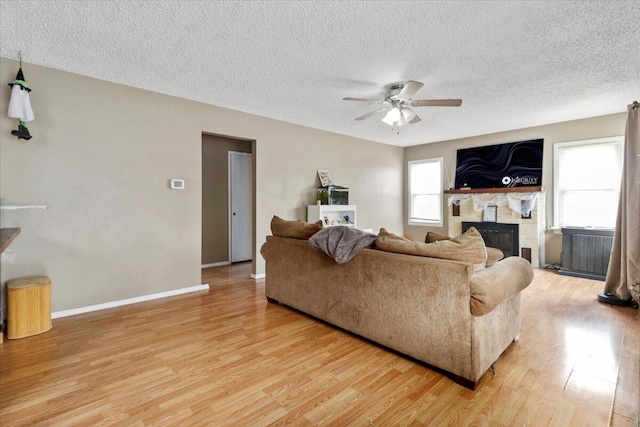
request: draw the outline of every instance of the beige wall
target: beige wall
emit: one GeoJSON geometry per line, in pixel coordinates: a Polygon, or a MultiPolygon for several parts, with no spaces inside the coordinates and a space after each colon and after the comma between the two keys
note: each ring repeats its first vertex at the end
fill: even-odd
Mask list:
{"type": "MultiPolygon", "coordinates": [[[[254,273],[264,273],[264,261],[258,251],[269,231],[269,223],[274,214],[290,219],[305,219],[305,206],[314,202],[318,168],[328,168],[335,183],[351,187],[350,202],[358,206],[358,225],[375,229],[383,226],[402,233],[403,149],[300,126],[23,63],[25,78],[32,88],[31,98],[36,120],[28,124],[33,138],[27,143],[9,135],[17,121],[0,114],[0,197],[3,205],[47,204],[48,210],[0,211],[1,227],[22,227],[22,232],[9,248],[13,261],[3,261],[2,282],[21,275],[46,274],[52,278],[53,311],[60,311],[201,284],[201,248],[202,132],[256,141],[256,233],[254,253],[254,273]],[[169,178],[185,178],[186,190],[178,191],[169,189],[169,178]]],[[[0,58],[0,83],[14,80],[18,62],[0,58]]],[[[10,92],[7,88],[0,96],[0,110],[6,113],[10,92]]]]}
{"type": "MultiPolygon", "coordinates": [[[[548,227],[552,227],[553,197],[553,144],[559,142],[583,140],[624,134],[626,114],[621,113],[610,115],[503,132],[492,134],[422,145],[406,148],[404,155],[404,181],[407,181],[407,162],[413,160],[444,157],[445,188],[449,188],[449,182],[453,181],[455,172],[456,154],[456,149],[540,138],[544,138],[543,177],[542,184],[545,189],[546,213],[546,223],[548,227]]],[[[427,231],[433,231],[445,234],[448,226],[445,214],[445,222],[443,227],[408,226],[408,217],[406,194],[403,203],[403,214],[404,232],[414,239],[423,241],[427,231]]],[[[561,248],[561,235],[548,231],[545,235],[545,263],[550,264],[560,262],[561,248]]],[[[446,205],[444,209],[451,209],[446,205]]]]}
{"type": "Polygon", "coordinates": [[[229,261],[228,220],[228,151],[252,153],[252,141],[247,141],[206,134],[202,136],[202,264],[211,264],[229,261]]]}

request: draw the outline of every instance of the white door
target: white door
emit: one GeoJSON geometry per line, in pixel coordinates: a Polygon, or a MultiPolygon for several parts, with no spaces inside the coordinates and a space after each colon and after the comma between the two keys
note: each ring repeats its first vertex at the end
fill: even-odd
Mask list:
{"type": "Polygon", "coordinates": [[[230,151],[228,156],[229,174],[229,241],[230,263],[252,260],[252,214],[253,210],[252,199],[252,154],[246,153],[234,152],[230,151]]]}

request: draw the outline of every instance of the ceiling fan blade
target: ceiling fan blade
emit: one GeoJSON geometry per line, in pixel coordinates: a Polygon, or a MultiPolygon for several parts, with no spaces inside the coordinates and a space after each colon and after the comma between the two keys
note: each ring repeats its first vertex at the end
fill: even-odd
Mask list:
{"type": "Polygon", "coordinates": [[[381,108],[377,110],[371,112],[355,119],[356,120],[364,120],[380,112],[388,110],[388,109],[386,106],[385,108],[381,108]]]}
{"type": "Polygon", "coordinates": [[[404,86],[397,96],[400,98],[406,99],[410,99],[424,84],[420,82],[414,81],[408,81],[404,86]]]}
{"type": "Polygon", "coordinates": [[[346,97],[342,100],[349,101],[370,102],[377,103],[381,103],[384,101],[377,99],[368,99],[360,98],[346,97]]]}
{"type": "Polygon", "coordinates": [[[438,100],[415,100],[411,101],[410,105],[415,107],[430,106],[455,107],[458,107],[462,105],[462,99],[440,99],[438,100]]]}
{"type": "Polygon", "coordinates": [[[421,120],[421,119],[418,115],[414,115],[416,116],[411,120],[409,122],[410,124],[414,124],[420,122],[421,120]]]}

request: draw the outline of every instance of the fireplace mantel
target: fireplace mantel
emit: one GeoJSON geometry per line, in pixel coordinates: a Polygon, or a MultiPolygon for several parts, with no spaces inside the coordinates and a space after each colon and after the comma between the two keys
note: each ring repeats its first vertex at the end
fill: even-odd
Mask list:
{"type": "Polygon", "coordinates": [[[539,195],[545,190],[541,186],[531,187],[515,187],[501,188],[481,189],[459,190],[445,190],[444,193],[447,196],[449,205],[460,205],[467,202],[473,202],[474,209],[479,212],[491,205],[506,206],[518,214],[528,216],[535,205],[539,195]]]}
{"type": "Polygon", "coordinates": [[[544,188],[541,186],[529,186],[525,187],[516,187],[494,188],[480,188],[463,190],[461,189],[455,190],[453,189],[444,191],[444,194],[450,195],[457,194],[475,194],[498,193],[522,193],[543,192],[544,188]]]}

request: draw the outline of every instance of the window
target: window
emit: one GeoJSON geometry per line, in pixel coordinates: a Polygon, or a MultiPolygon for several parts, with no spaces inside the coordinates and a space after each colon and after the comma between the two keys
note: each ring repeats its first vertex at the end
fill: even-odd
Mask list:
{"type": "Polygon", "coordinates": [[[411,225],[425,225],[442,226],[442,170],[443,158],[412,161],[408,162],[408,210],[409,214],[408,223],[411,225]]]}
{"type": "Polygon", "coordinates": [[[556,227],[572,226],[583,227],[595,227],[614,228],[616,219],[621,175],[622,155],[622,136],[554,144],[554,223],[556,227]]]}

